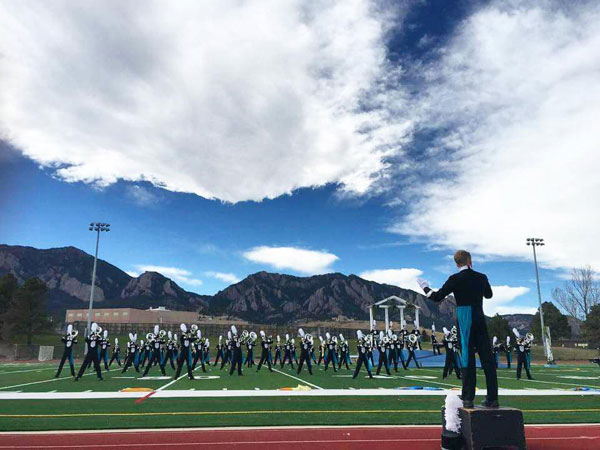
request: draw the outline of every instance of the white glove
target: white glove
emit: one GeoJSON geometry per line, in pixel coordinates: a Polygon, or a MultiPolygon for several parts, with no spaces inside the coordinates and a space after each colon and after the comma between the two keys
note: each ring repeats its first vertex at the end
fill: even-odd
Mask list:
{"type": "Polygon", "coordinates": [[[417,282],[421,289],[424,290],[426,289],[424,288],[429,288],[429,283],[425,280],[421,278],[417,278],[417,282]]]}

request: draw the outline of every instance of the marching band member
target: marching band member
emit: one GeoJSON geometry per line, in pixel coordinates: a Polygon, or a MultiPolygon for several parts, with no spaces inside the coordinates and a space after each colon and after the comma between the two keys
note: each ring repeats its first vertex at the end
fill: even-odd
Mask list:
{"type": "Polygon", "coordinates": [[[108,336],[108,330],[104,329],[103,334],[99,344],[100,352],[100,362],[104,364],[105,370],[109,371],[108,356],[108,349],[111,345],[107,338],[108,336]]]}
{"type": "MultiPolygon", "coordinates": [[[[238,376],[242,376],[242,349],[243,339],[237,335],[237,328],[233,325],[231,326],[232,336],[232,342],[233,354],[231,366],[229,375],[231,376],[235,370],[237,365],[238,376]]],[[[243,331],[242,335],[247,334],[247,331],[243,331]]]]}
{"type": "Polygon", "coordinates": [[[291,367],[293,370],[294,368],[292,356],[291,349],[292,351],[292,344],[289,338],[289,334],[286,333],[285,338],[286,336],[286,341],[284,345],[285,353],[284,352],[284,357],[281,363],[281,368],[283,368],[285,364],[286,360],[288,363],[291,367]]]}
{"type": "Polygon", "coordinates": [[[143,339],[140,342],[140,360],[139,368],[143,368],[151,356],[152,351],[150,343],[149,343],[147,339],[145,343],[143,339]]]}
{"type": "Polygon", "coordinates": [[[339,337],[340,339],[340,355],[338,369],[341,369],[342,364],[346,364],[346,369],[348,370],[350,369],[349,364],[351,364],[349,350],[348,342],[344,339],[343,335],[340,333],[339,337]]]}
{"type": "Polygon", "coordinates": [[[221,363],[220,370],[224,369],[223,368],[228,362],[231,363],[232,357],[232,349],[233,339],[232,341],[233,336],[231,330],[229,330],[227,334],[227,338],[225,343],[225,347],[224,354],[225,356],[221,363]]]}
{"type": "Polygon", "coordinates": [[[162,365],[166,366],[167,361],[169,362],[172,369],[176,371],[176,364],[175,366],[176,358],[176,344],[177,338],[175,334],[175,338],[170,330],[167,333],[166,351],[162,365]]]}
{"type": "Polygon", "coordinates": [[[326,346],[322,336],[319,336],[319,342],[320,340],[319,347],[319,356],[317,364],[319,367],[321,363],[324,360],[326,351],[325,353],[326,346]]]}
{"type": "Polygon", "coordinates": [[[461,379],[460,369],[458,365],[458,358],[457,358],[454,350],[455,346],[451,333],[446,327],[443,327],[444,336],[442,340],[445,350],[446,357],[445,358],[445,363],[443,371],[443,379],[447,378],[447,375],[452,373],[454,369],[456,373],[457,379],[461,379]]]}
{"type": "Polygon", "coordinates": [[[435,333],[436,329],[435,328],[435,324],[432,324],[431,332],[431,341],[433,353],[435,355],[441,355],[440,345],[437,340],[435,333]]]}
{"type": "Polygon", "coordinates": [[[271,364],[270,352],[273,341],[271,336],[267,337],[264,331],[260,329],[261,343],[261,355],[260,360],[257,367],[257,373],[265,362],[266,362],[268,366],[270,372],[274,372],[273,371],[271,364]]]}
{"type": "Polygon", "coordinates": [[[512,348],[510,340],[510,336],[506,336],[506,343],[504,346],[504,351],[506,356],[507,362],[507,368],[509,369],[511,368],[512,358],[512,348]]]}
{"type": "Polygon", "coordinates": [[[142,377],[146,376],[153,365],[158,365],[160,369],[163,376],[166,376],[164,365],[162,363],[161,347],[164,343],[163,337],[165,333],[163,329],[159,331],[159,325],[155,325],[154,329],[154,333],[148,333],[146,337],[147,339],[146,343],[151,347],[151,353],[148,359],[148,363],[142,377]]]}
{"type": "Polygon", "coordinates": [[[75,376],[74,362],[72,354],[73,344],[77,344],[77,339],[78,331],[73,329],[73,324],[68,324],[66,335],[61,338],[61,340],[64,344],[63,354],[60,361],[55,377],[58,378],[62,370],[64,364],[68,359],[69,363],[71,372],[71,376],[75,376]]]}
{"type": "Polygon", "coordinates": [[[82,365],[74,381],[78,381],[83,375],[85,371],[92,363],[99,380],[103,381],[103,379],[100,368],[98,354],[98,343],[101,339],[101,328],[96,323],[92,323],[90,334],[85,339],[88,346],[88,350],[82,365]]]}
{"type": "Polygon", "coordinates": [[[191,332],[196,334],[196,340],[192,344],[191,348],[193,357],[192,358],[192,370],[195,370],[198,361],[200,361],[203,373],[206,373],[206,368],[204,362],[204,343],[203,343],[201,330],[199,330],[197,325],[193,324],[191,327],[191,332]]]}
{"type": "Polygon", "coordinates": [[[518,381],[521,377],[522,368],[524,367],[529,380],[533,379],[530,372],[530,361],[529,357],[530,353],[531,343],[533,339],[533,335],[529,332],[526,337],[522,337],[516,328],[513,328],[513,332],[516,337],[516,345],[515,350],[517,354],[518,362],[516,376],[518,381]]]}
{"type": "Polygon", "coordinates": [[[113,351],[108,365],[110,366],[113,362],[114,361],[116,360],[119,367],[121,367],[120,354],[120,348],[118,344],[118,338],[115,338],[114,343],[113,351]]]}
{"type": "Polygon", "coordinates": [[[180,341],[180,350],[178,356],[177,365],[177,369],[176,373],[174,377],[175,380],[179,378],[184,362],[187,367],[188,379],[193,380],[194,378],[192,373],[191,356],[191,345],[195,340],[197,336],[190,332],[189,333],[186,324],[181,323],[180,328],[181,332],[180,341]]]}
{"type": "Polygon", "coordinates": [[[417,368],[421,368],[419,365],[415,352],[418,348],[418,338],[416,334],[410,333],[407,340],[406,344],[409,355],[406,362],[406,368],[408,369],[411,360],[415,360],[414,361],[417,368]]]}
{"type": "Polygon", "coordinates": [[[406,328],[406,322],[402,320],[401,327],[398,337],[398,355],[402,365],[405,370],[407,369],[407,363],[404,354],[404,350],[408,337],[409,332],[406,328]]]}
{"type": "Polygon", "coordinates": [[[247,351],[246,356],[246,363],[248,367],[252,367],[254,364],[254,358],[253,349],[255,345],[256,335],[255,331],[250,333],[250,338],[246,343],[246,347],[247,351]]]}
{"type": "Polygon", "coordinates": [[[205,338],[203,342],[203,355],[204,357],[203,362],[210,367],[210,342],[208,338],[205,338]]]}
{"type": "Polygon", "coordinates": [[[324,370],[327,371],[329,365],[331,362],[334,372],[337,372],[337,368],[336,348],[335,337],[331,338],[333,337],[327,331],[326,336],[327,342],[326,340],[327,351],[325,359],[325,365],[324,370]]]}
{"type": "Polygon", "coordinates": [[[452,292],[456,301],[456,313],[461,334],[462,352],[462,368],[463,374],[462,400],[466,408],[473,407],[473,401],[475,396],[476,374],[476,362],[475,355],[477,351],[486,378],[487,396],[481,406],[498,408],[498,385],[496,368],[493,362],[493,354],[488,333],[485,315],[483,309],[483,298],[490,299],[493,295],[487,276],[472,269],[472,262],[470,253],[460,249],[454,254],[454,259],[459,271],[449,277],[440,290],[436,292],[431,289],[426,281],[419,279],[418,283],[430,300],[436,302],[442,302],[452,292]]]}
{"type": "MultiPolygon", "coordinates": [[[[393,333],[390,328],[389,333],[391,333],[390,341],[390,345],[389,360],[393,363],[395,372],[399,371],[398,370],[399,350],[400,347],[398,342],[398,338],[397,334],[393,333]]],[[[403,364],[403,368],[406,369],[406,368],[403,364]]],[[[404,364],[403,360],[400,361],[404,364]]]]}
{"type": "Polygon", "coordinates": [[[221,334],[218,339],[217,350],[216,358],[215,359],[214,365],[215,367],[220,359],[224,362],[225,357],[225,348],[222,341],[223,337],[221,334]]]}
{"type": "Polygon", "coordinates": [[[501,348],[501,344],[498,343],[497,335],[493,337],[492,346],[493,348],[494,362],[497,369],[499,365],[499,355],[501,348]]]}
{"type": "Polygon", "coordinates": [[[296,343],[295,338],[292,338],[291,341],[291,354],[293,359],[296,364],[298,364],[298,361],[296,351],[296,343]]]}
{"type": "Polygon", "coordinates": [[[137,341],[137,333],[135,334],[129,333],[130,340],[127,344],[125,361],[122,373],[125,373],[130,366],[133,365],[137,373],[139,373],[139,357],[137,341]]]}
{"type": "Polygon", "coordinates": [[[312,363],[310,355],[310,351],[313,345],[313,340],[312,335],[305,333],[301,327],[299,330],[299,335],[301,339],[300,345],[301,349],[300,362],[299,360],[298,365],[297,374],[300,374],[303,365],[306,361],[306,366],[310,375],[312,375],[312,363]]]}
{"type": "Polygon", "coordinates": [[[388,344],[388,340],[387,336],[385,336],[383,331],[380,331],[379,338],[377,342],[377,346],[379,363],[377,368],[376,375],[379,375],[381,370],[383,364],[388,375],[392,375],[389,370],[389,365],[387,356],[388,344]]]}
{"type": "Polygon", "coordinates": [[[362,331],[357,329],[357,337],[358,339],[357,343],[358,357],[356,367],[353,376],[353,380],[357,377],[360,371],[361,366],[364,364],[367,372],[370,378],[373,378],[371,371],[371,368],[369,360],[367,357],[370,345],[368,337],[363,335],[362,331]]]}
{"type": "Polygon", "coordinates": [[[276,338],[276,345],[275,356],[273,360],[273,365],[277,364],[278,362],[282,364],[283,364],[282,355],[282,348],[279,335],[277,335],[276,338]]]}
{"type": "Polygon", "coordinates": [[[417,336],[417,346],[418,350],[422,350],[421,343],[421,332],[415,320],[413,324],[413,331],[412,329],[411,333],[417,336]]]}

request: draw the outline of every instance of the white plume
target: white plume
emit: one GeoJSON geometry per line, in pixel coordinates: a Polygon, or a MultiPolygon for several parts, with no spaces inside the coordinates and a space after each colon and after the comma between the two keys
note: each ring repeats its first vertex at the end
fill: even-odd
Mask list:
{"type": "Polygon", "coordinates": [[[289,334],[286,333],[285,338],[286,336],[286,341],[289,341],[289,334]]]}
{"type": "Polygon", "coordinates": [[[237,335],[237,329],[234,324],[233,326],[232,324],[231,329],[232,333],[235,335],[237,335]]]}
{"type": "Polygon", "coordinates": [[[262,330],[260,330],[260,334],[261,338],[265,338],[265,332],[262,330]]]}
{"type": "Polygon", "coordinates": [[[184,333],[188,332],[187,331],[187,325],[184,323],[183,322],[180,326],[181,331],[184,333]]]}
{"type": "Polygon", "coordinates": [[[280,342],[280,337],[278,334],[276,338],[278,343],[280,342]]]}
{"type": "Polygon", "coordinates": [[[379,336],[379,337],[382,341],[384,337],[384,332],[382,331],[380,331],[379,336]]]}
{"type": "Polygon", "coordinates": [[[176,333],[174,335],[173,333],[173,338],[176,342],[178,338],[178,337],[176,333]]]}
{"type": "Polygon", "coordinates": [[[510,336],[508,336],[507,335],[506,340],[507,345],[510,345],[510,336]]]}
{"type": "Polygon", "coordinates": [[[205,344],[208,348],[210,345],[210,343],[208,337],[205,342],[205,344]]]}
{"type": "Polygon", "coordinates": [[[159,334],[159,325],[155,325],[154,328],[154,334],[157,335],[159,334]]]}
{"type": "Polygon", "coordinates": [[[448,336],[450,333],[450,331],[445,327],[443,327],[443,332],[445,336],[448,336]]]}
{"type": "Polygon", "coordinates": [[[305,334],[304,330],[301,328],[299,328],[298,332],[300,337],[304,338],[305,334]]]}
{"type": "Polygon", "coordinates": [[[357,330],[356,335],[357,333],[357,337],[358,339],[362,339],[363,335],[362,331],[361,330],[357,330]]]}
{"type": "Polygon", "coordinates": [[[446,429],[453,432],[460,433],[461,427],[461,420],[459,414],[459,408],[463,406],[463,403],[456,392],[451,392],[446,396],[445,403],[445,415],[446,429]]]}
{"type": "Polygon", "coordinates": [[[134,340],[134,335],[131,333],[129,333],[129,335],[130,341],[134,341],[135,339],[134,340]]]}
{"type": "Polygon", "coordinates": [[[103,335],[104,339],[106,339],[108,335],[108,330],[104,330],[103,335]]]}
{"type": "Polygon", "coordinates": [[[329,332],[326,332],[326,336],[327,340],[330,340],[331,338],[331,336],[329,332]]]}
{"type": "Polygon", "coordinates": [[[97,322],[96,324],[95,322],[91,324],[91,330],[92,332],[96,332],[96,331],[98,327],[97,322]]]}
{"type": "Polygon", "coordinates": [[[493,345],[496,345],[498,340],[496,336],[494,336],[493,339],[493,345]]]}
{"type": "Polygon", "coordinates": [[[118,344],[118,338],[115,338],[114,342],[116,347],[118,344]]]}
{"type": "Polygon", "coordinates": [[[173,339],[172,338],[172,332],[169,330],[167,334],[169,340],[173,339]]]}
{"type": "Polygon", "coordinates": [[[71,333],[73,329],[73,325],[71,324],[70,323],[67,327],[67,333],[69,334],[71,333]]]}
{"type": "Polygon", "coordinates": [[[133,336],[133,340],[134,342],[137,341],[137,334],[136,332],[133,336]]]}
{"type": "Polygon", "coordinates": [[[521,336],[519,332],[516,328],[512,328],[514,329],[512,330],[516,337],[518,338],[522,337],[521,336]]]}
{"type": "Polygon", "coordinates": [[[434,332],[436,331],[435,324],[436,323],[432,323],[431,329],[433,333],[434,332]]]}
{"type": "Polygon", "coordinates": [[[229,340],[233,339],[232,338],[232,332],[230,331],[228,331],[227,335],[229,340]]]}

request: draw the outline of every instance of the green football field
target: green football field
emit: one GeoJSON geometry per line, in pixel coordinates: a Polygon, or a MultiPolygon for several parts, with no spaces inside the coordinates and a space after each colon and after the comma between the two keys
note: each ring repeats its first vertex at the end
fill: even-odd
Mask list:
{"type": "MultiPolygon", "coordinates": [[[[35,430],[220,426],[384,424],[438,424],[440,419],[440,408],[449,389],[460,389],[460,381],[453,376],[442,380],[441,368],[430,368],[403,370],[369,380],[364,372],[356,379],[351,378],[352,371],[342,369],[336,373],[316,366],[312,377],[305,369],[299,375],[288,367],[270,373],[265,366],[258,374],[255,368],[245,368],[242,378],[211,366],[207,373],[195,370],[196,381],[184,376],[173,381],[173,371],[167,367],[168,378],[162,378],[158,368],[152,369],[147,379],[131,370],[124,374],[113,365],[113,370],[104,374],[105,381],[98,381],[92,370],[79,381],[74,383],[67,369],[60,378],[54,378],[56,363],[27,364],[1,364],[0,369],[0,430],[35,430]]],[[[515,369],[498,369],[501,404],[522,409],[527,423],[581,423],[600,422],[600,388],[600,366],[589,365],[561,365],[554,368],[532,366],[533,380],[516,380],[515,369]]],[[[478,376],[479,387],[484,388],[483,373],[478,376]]],[[[477,394],[482,400],[485,389],[477,394]]]]}

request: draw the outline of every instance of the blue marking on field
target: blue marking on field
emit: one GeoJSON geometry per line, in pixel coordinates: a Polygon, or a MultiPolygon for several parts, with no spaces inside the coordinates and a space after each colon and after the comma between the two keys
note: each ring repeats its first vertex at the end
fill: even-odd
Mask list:
{"type": "MultiPolygon", "coordinates": [[[[415,352],[420,365],[423,367],[438,367],[443,368],[445,363],[445,352],[440,355],[434,355],[432,351],[424,350],[418,350],[415,352]]],[[[375,366],[377,366],[379,361],[379,352],[374,350],[374,358],[375,366]]],[[[481,369],[481,364],[478,358],[476,358],[476,366],[481,369]]],[[[508,366],[504,363],[500,363],[498,368],[505,368],[508,366]]],[[[408,351],[404,350],[405,361],[408,357],[408,351]]],[[[411,362],[411,367],[413,367],[413,362],[411,362]]]]}

